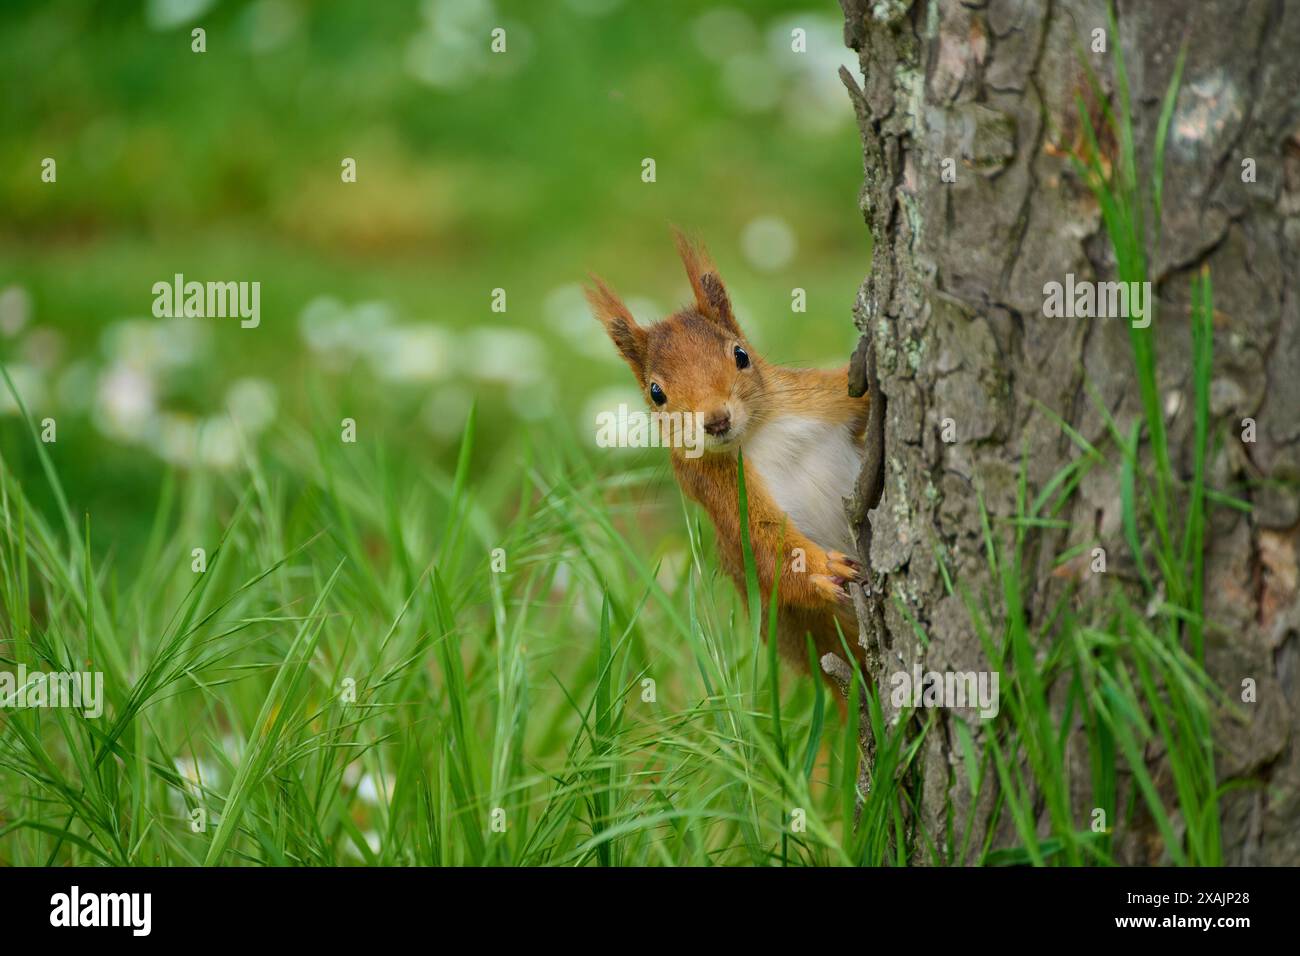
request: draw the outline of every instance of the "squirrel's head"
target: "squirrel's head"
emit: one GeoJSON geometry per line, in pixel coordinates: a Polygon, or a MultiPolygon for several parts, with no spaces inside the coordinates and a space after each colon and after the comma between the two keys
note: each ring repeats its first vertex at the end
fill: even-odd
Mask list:
{"type": "Polygon", "coordinates": [[[597,277],[586,293],[593,311],[634,373],[652,412],[699,414],[705,432],[704,449],[718,452],[736,447],[763,411],[765,363],[753,352],[735,318],[725,287],[705,251],[677,232],[676,241],[695,299],[694,303],[647,327],[638,324],[620,298],[597,277]]]}

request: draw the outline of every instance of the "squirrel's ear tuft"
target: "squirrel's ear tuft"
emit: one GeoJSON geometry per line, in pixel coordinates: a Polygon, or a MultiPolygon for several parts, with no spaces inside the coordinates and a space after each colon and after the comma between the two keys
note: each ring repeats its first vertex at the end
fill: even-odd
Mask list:
{"type": "Polygon", "coordinates": [[[678,253],[683,263],[695,298],[698,311],[723,325],[739,338],[743,335],[735,319],[727,293],[718,273],[707,253],[701,246],[691,240],[679,230],[673,229],[678,253]]]}
{"type": "Polygon", "coordinates": [[[621,299],[599,278],[591,276],[594,286],[583,289],[594,315],[602,324],[622,356],[632,369],[641,385],[645,385],[644,371],[646,346],[648,337],[646,330],[638,325],[621,299]]]}

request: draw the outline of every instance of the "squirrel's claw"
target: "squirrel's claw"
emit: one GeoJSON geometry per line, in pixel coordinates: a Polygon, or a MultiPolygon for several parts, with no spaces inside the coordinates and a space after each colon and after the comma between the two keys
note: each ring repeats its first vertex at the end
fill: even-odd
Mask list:
{"type": "Polygon", "coordinates": [[[840,577],[850,581],[860,581],[862,569],[857,561],[840,552],[834,551],[827,551],[828,568],[832,575],[840,577]]]}
{"type": "Polygon", "coordinates": [[[852,600],[845,586],[849,579],[840,575],[833,575],[813,574],[808,578],[811,582],[826,598],[834,603],[848,607],[852,607],[852,600]]]}

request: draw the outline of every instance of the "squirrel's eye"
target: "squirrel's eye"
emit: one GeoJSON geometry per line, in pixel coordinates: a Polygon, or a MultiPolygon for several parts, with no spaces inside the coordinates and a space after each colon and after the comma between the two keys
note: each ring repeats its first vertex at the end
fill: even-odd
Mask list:
{"type": "Polygon", "coordinates": [[[748,355],[746,351],[737,344],[734,348],[734,355],[737,368],[742,370],[748,367],[750,363],[748,355]]]}
{"type": "Polygon", "coordinates": [[[650,394],[652,399],[656,405],[663,405],[666,401],[666,395],[657,383],[652,383],[650,387],[650,394]]]}

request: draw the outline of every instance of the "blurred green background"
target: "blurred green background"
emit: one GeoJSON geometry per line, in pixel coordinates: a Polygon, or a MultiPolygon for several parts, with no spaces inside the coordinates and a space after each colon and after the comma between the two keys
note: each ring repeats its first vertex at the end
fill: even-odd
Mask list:
{"type": "MultiPolygon", "coordinates": [[[[540,429],[564,428],[592,448],[595,409],[638,402],[631,377],[585,309],[580,285],[589,270],[603,274],[646,322],[685,302],[688,289],[671,247],[670,223],[696,235],[710,246],[751,336],[770,359],[791,364],[841,364],[855,343],[848,310],[869,262],[868,234],[856,205],[862,170],[851,106],[835,72],[847,61],[836,3],[748,0],[743,5],[671,0],[428,0],[406,3],[173,0],[85,3],[5,1],[0,20],[0,354],[35,420],[56,418],[58,442],[48,447],[76,512],[93,516],[96,550],[139,554],[167,470],[239,476],[244,448],[275,440],[278,425],[336,429],[339,415],[356,418],[360,443],[378,438],[396,469],[450,468],[471,400],[480,411],[472,474],[477,482],[516,466],[519,442],[540,429]],[[180,272],[189,280],[261,281],[261,327],[241,330],[237,319],[154,319],[151,286],[180,272]],[[489,52],[492,28],[506,28],[506,53],[489,52]],[[807,290],[808,313],[791,312],[792,288],[807,290]],[[341,182],[342,158],[356,159],[357,183],[341,182]],[[40,181],[44,157],[57,160],[57,183],[40,181]],[[206,30],[206,53],[191,52],[192,28],[206,30]],[[806,30],[807,52],[791,51],[794,28],[806,30]],[[644,158],[656,160],[656,182],[641,181],[644,158]],[[491,311],[494,288],[506,290],[506,312],[491,311]]],[[[0,390],[0,451],[38,504],[52,508],[34,451],[7,390],[0,390]]],[[[663,464],[663,451],[593,454],[598,473],[663,464]]],[[[675,492],[660,467],[657,519],[680,522],[675,492]]]]}

